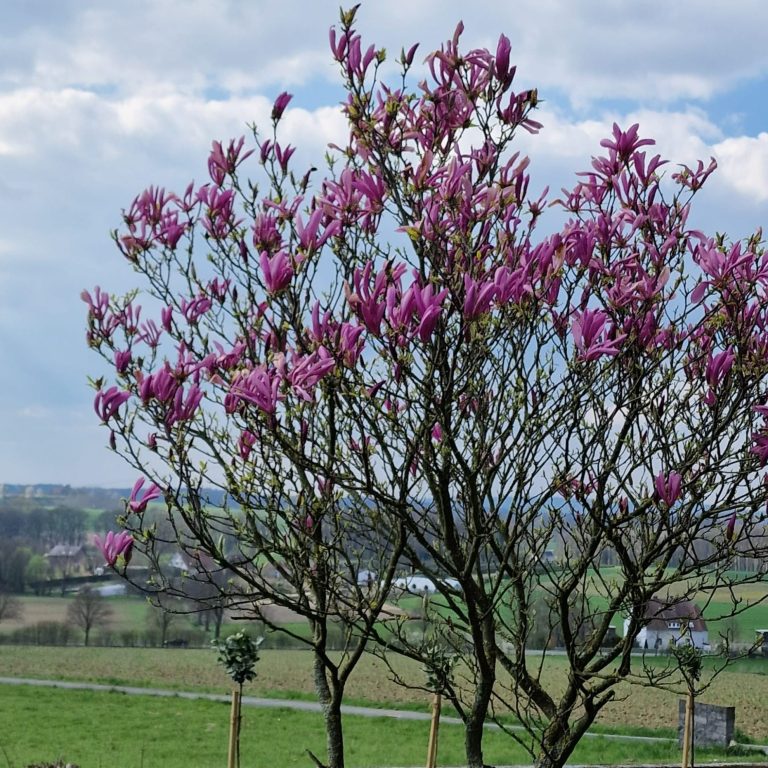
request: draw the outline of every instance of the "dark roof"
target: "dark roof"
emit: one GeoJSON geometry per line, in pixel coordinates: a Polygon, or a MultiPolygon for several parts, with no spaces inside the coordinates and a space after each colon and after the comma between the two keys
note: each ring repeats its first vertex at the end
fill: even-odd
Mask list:
{"type": "Polygon", "coordinates": [[[80,545],[73,545],[57,544],[44,555],[47,557],[74,557],[82,553],[84,548],[80,545]]]}
{"type": "Polygon", "coordinates": [[[707,631],[706,623],[698,606],[690,600],[681,600],[673,602],[667,602],[653,597],[646,606],[645,618],[650,620],[647,625],[651,629],[659,630],[668,628],[668,623],[674,621],[692,623],[691,629],[695,631],[707,631]]]}

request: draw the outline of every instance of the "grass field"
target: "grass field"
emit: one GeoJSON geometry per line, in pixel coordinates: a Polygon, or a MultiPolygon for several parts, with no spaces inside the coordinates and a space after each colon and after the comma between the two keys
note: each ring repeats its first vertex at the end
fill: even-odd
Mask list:
{"type": "MultiPolygon", "coordinates": [[[[114,648],[62,648],[1,646],[0,651],[0,676],[47,678],[213,692],[226,692],[230,684],[211,651],[114,648]]],[[[768,744],[768,712],[763,704],[768,698],[768,662],[761,660],[743,660],[715,679],[711,689],[700,697],[700,702],[736,706],[736,729],[755,742],[768,744]]],[[[671,735],[677,723],[677,695],[662,690],[626,685],[619,686],[617,700],[609,704],[600,715],[595,731],[671,735]]],[[[252,695],[288,698],[314,698],[311,673],[311,657],[306,651],[263,651],[257,667],[257,678],[248,688],[252,695]]],[[[429,698],[423,691],[403,689],[394,683],[381,660],[366,655],[350,679],[347,689],[346,703],[354,703],[428,710],[429,698]]],[[[566,663],[564,657],[547,657],[543,678],[555,689],[561,689],[566,679],[566,663]]],[[[396,669],[406,679],[416,684],[423,680],[423,674],[418,664],[396,658],[396,669]]]]}
{"type": "MultiPolygon", "coordinates": [[[[0,631],[8,633],[15,629],[45,621],[62,622],[67,621],[67,609],[74,598],[70,596],[36,596],[29,595],[19,598],[23,605],[23,614],[19,620],[4,620],[0,626],[0,631]]],[[[109,604],[112,609],[113,614],[109,624],[110,629],[117,630],[142,628],[146,625],[147,603],[142,597],[114,597],[109,599],[109,604]]]]}
{"type": "MultiPolygon", "coordinates": [[[[64,759],[85,768],[207,768],[225,763],[229,709],[224,703],[155,698],[111,693],[0,686],[0,743],[8,768],[21,768],[35,761],[64,759]]],[[[323,757],[325,751],[321,715],[287,710],[245,708],[241,741],[242,765],[285,767],[309,765],[306,748],[323,757]]],[[[348,717],[344,719],[347,765],[351,767],[420,765],[425,757],[429,723],[375,718],[348,717]]],[[[634,762],[676,762],[680,755],[675,744],[643,744],[597,738],[583,740],[572,757],[572,763],[611,764],[634,762]]],[[[485,737],[485,758],[490,763],[520,764],[531,762],[527,753],[508,736],[490,730],[485,737]]],[[[459,765],[464,762],[461,727],[444,724],[440,730],[439,759],[440,765],[459,765]]],[[[697,752],[697,759],[723,758],[723,752],[697,752]]]]}

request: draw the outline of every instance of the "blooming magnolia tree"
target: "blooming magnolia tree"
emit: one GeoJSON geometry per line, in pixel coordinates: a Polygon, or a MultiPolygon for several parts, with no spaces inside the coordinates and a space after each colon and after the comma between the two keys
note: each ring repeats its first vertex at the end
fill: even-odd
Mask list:
{"type": "Polygon", "coordinates": [[[235,606],[263,616],[263,598],[300,612],[310,623],[317,689],[326,713],[329,764],[343,766],[340,702],[348,675],[371,640],[423,660],[429,649],[391,626],[385,604],[398,568],[432,575],[442,596],[429,606],[434,637],[461,653],[465,663],[445,692],[465,723],[468,765],[483,766],[482,735],[486,719],[511,708],[527,731],[520,739],[540,765],[561,766],[623,679],[653,681],[654,671],[633,668],[629,655],[654,594],[705,600],[716,590],[762,576],[733,574],[732,558],[764,555],[767,450],[768,266],[759,235],[737,244],[688,228],[689,204],[715,165],[669,170],[635,127],[615,130],[575,186],[553,202],[569,219],[556,234],[537,235],[546,197],[529,194],[528,161],[513,149],[518,130],[535,131],[536,90],[515,91],[509,41],[502,34],[496,50],[459,51],[461,24],[450,41],[426,58],[426,79],[411,85],[415,46],[400,56],[401,80],[393,86],[381,80],[385,51],[363,46],[350,11],[329,38],[347,90],[348,145],[335,149],[325,178],[293,169],[293,148],[279,143],[279,121],[291,97],[283,93],[274,104],[272,136],[212,145],[209,182],[178,195],[151,188],[135,199],[115,240],[158,307],[156,317],[143,316],[136,297],[89,293],[88,341],[112,365],[113,380],[97,379],[96,411],[110,430],[111,445],[154,483],[134,489],[124,522],[140,548],[152,554],[156,532],[142,523],[145,502],[162,494],[181,546],[231,576],[222,588],[235,606]],[[535,606],[547,605],[571,669],[565,688],[552,688],[526,654],[535,606]],[[339,665],[326,654],[330,621],[344,626],[347,652],[339,665]],[[611,626],[627,615],[625,636],[606,649],[611,626]],[[208,504],[209,488],[226,491],[224,505],[208,504]],[[377,571],[377,578],[360,583],[362,569],[377,571]],[[262,173],[263,188],[246,177],[262,173]]]}

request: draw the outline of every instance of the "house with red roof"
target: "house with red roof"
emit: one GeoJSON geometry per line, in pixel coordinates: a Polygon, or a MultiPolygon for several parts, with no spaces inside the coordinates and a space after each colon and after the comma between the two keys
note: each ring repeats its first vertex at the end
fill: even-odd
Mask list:
{"type": "MultiPolygon", "coordinates": [[[[637,642],[640,648],[659,650],[666,649],[673,645],[688,643],[699,649],[709,649],[708,629],[699,606],[690,600],[665,601],[655,597],[647,602],[644,616],[645,624],[638,635],[637,642]]],[[[625,618],[624,629],[626,635],[630,619],[625,618]]]]}

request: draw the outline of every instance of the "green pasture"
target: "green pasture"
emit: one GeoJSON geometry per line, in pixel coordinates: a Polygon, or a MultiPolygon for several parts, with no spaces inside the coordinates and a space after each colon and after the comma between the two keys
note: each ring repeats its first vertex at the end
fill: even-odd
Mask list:
{"type": "MultiPolygon", "coordinates": [[[[23,686],[0,686],[0,747],[11,768],[60,758],[86,768],[203,768],[223,764],[226,755],[229,709],[228,703],[133,696],[116,693],[46,689],[23,686]]],[[[321,714],[281,709],[244,708],[241,745],[242,765],[265,765],[283,768],[308,765],[307,748],[322,758],[325,746],[321,714]]],[[[425,760],[429,721],[406,721],[348,716],[344,718],[347,763],[350,767],[419,765],[425,760]]],[[[597,737],[583,740],[572,757],[573,764],[667,763],[679,760],[679,751],[675,743],[642,743],[597,737]]],[[[530,762],[530,756],[509,736],[490,730],[485,737],[485,758],[491,764],[521,764],[530,762]]],[[[460,765],[464,761],[462,728],[444,723],[440,731],[439,760],[441,765],[460,765]]],[[[729,758],[725,752],[697,752],[698,759],[729,758]]]]}
{"type": "MultiPolygon", "coordinates": [[[[229,681],[211,650],[142,648],[10,646],[0,646],[0,677],[14,677],[80,681],[107,684],[220,693],[228,692],[229,681]]],[[[736,725],[742,741],[745,737],[762,744],[768,744],[768,715],[764,703],[768,698],[768,661],[756,658],[739,660],[711,681],[711,685],[699,698],[701,702],[736,706],[736,725]]],[[[600,714],[592,732],[672,736],[677,724],[678,693],[623,682],[616,689],[616,697],[600,714]]],[[[391,669],[380,659],[367,654],[360,660],[347,685],[345,703],[372,706],[428,711],[431,698],[426,691],[415,688],[403,688],[394,681],[391,669]]],[[[248,688],[252,696],[314,700],[311,655],[308,651],[266,650],[257,665],[257,678],[248,688]]],[[[567,661],[563,655],[547,655],[543,658],[532,653],[527,660],[531,668],[541,666],[541,682],[555,695],[562,691],[568,679],[567,661]]],[[[412,687],[424,683],[424,674],[419,663],[393,656],[389,661],[396,674],[412,687]]],[[[497,688],[499,697],[514,701],[514,689],[506,675],[500,673],[497,688]]],[[[664,656],[647,656],[644,662],[658,671],[670,660],[664,656]]],[[[636,680],[642,679],[642,657],[632,659],[636,680]]],[[[709,682],[714,661],[707,662],[703,681],[709,682]]],[[[500,703],[496,710],[502,714],[506,711],[500,703]]],[[[465,675],[466,670],[458,667],[457,675],[465,675]]]]}
{"type": "MultiPolygon", "coordinates": [[[[0,623],[0,633],[8,633],[14,629],[44,621],[63,622],[67,620],[67,609],[74,599],[73,595],[58,595],[42,596],[26,595],[18,597],[23,607],[23,616],[18,620],[5,620],[0,623]]],[[[127,596],[115,596],[106,599],[112,611],[112,616],[109,622],[109,629],[116,630],[140,629],[146,626],[148,603],[143,597],[127,596]]]]}
{"type": "MultiPolygon", "coordinates": [[[[719,589],[713,595],[699,594],[696,599],[703,609],[708,623],[711,644],[713,649],[725,633],[739,643],[751,643],[755,637],[755,630],[768,628],[768,585],[758,582],[738,585],[731,590],[719,589]],[[736,616],[729,617],[735,606],[736,616]]],[[[27,626],[42,621],[66,621],[66,609],[73,597],[25,595],[20,598],[24,606],[24,617],[19,621],[0,621],[0,634],[6,634],[21,626],[27,626]]],[[[114,632],[145,629],[147,622],[147,602],[141,597],[128,596],[107,598],[114,612],[107,629],[114,632]]],[[[618,581],[618,569],[609,567],[591,574],[587,595],[592,609],[599,611],[607,607],[606,585],[618,581]]],[[[420,616],[425,603],[421,596],[406,594],[393,602],[403,610],[414,616],[420,616]]],[[[449,612],[441,595],[430,597],[429,608],[433,616],[449,612]]],[[[305,622],[294,622],[285,626],[301,637],[309,636],[305,622]]],[[[227,620],[223,627],[224,634],[237,631],[244,622],[227,620]]],[[[194,627],[194,617],[181,616],[176,621],[176,627],[194,627]]],[[[623,631],[623,616],[616,615],[614,623],[619,634],[623,631]]],[[[502,600],[501,615],[506,621],[512,620],[511,612],[504,610],[502,600]]],[[[415,619],[413,630],[421,629],[421,620],[415,619]]]]}

